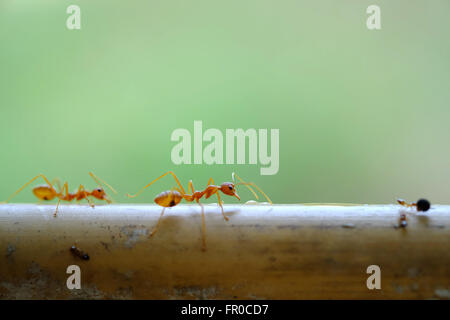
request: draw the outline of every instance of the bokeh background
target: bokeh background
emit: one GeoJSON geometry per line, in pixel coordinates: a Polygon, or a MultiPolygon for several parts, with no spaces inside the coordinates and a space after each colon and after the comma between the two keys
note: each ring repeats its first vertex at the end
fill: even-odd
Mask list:
{"type": "MultiPolygon", "coordinates": [[[[257,183],[278,203],[326,202],[391,203],[399,196],[413,201],[423,196],[435,203],[450,203],[450,4],[449,0],[345,1],[254,0],[242,1],[179,0],[155,1],[0,0],[0,198],[5,199],[24,183],[39,173],[69,181],[72,190],[82,183],[91,188],[95,186],[87,174],[91,169],[119,190],[118,202],[131,202],[122,195],[133,192],[167,170],[174,170],[185,184],[192,178],[197,187],[203,187],[212,175],[217,183],[230,180],[232,170],[257,183]],[[178,128],[193,130],[193,120],[202,120],[204,129],[251,128],[280,128],[280,169],[276,176],[260,176],[260,165],[172,165],[170,155],[174,142],[169,141],[172,131],[178,128]],[[382,31],[369,31],[366,27],[366,7],[374,3],[381,7],[382,31]],[[66,9],[71,3],[81,6],[81,30],[71,31],[66,28],[66,9]]],[[[175,184],[168,178],[133,202],[152,202],[153,196],[175,184]]],[[[29,188],[16,198],[16,202],[36,202],[29,188]]],[[[242,189],[243,200],[251,200],[251,193],[242,189]]]]}

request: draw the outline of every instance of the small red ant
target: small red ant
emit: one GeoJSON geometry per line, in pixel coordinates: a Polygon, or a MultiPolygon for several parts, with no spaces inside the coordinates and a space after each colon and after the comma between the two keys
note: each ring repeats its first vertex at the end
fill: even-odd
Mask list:
{"type": "Polygon", "coordinates": [[[48,201],[58,198],[57,206],[54,215],[56,217],[61,200],[70,202],[75,199],[79,201],[83,199],[87,200],[91,207],[95,206],[88,197],[93,197],[111,204],[111,201],[106,194],[100,182],[106,185],[116,194],[117,193],[111,186],[91,172],[88,173],[92,178],[100,187],[92,190],[93,191],[89,191],[82,185],[80,185],[77,191],[73,193],[68,193],[68,182],[65,182],[62,189],[58,181],[59,192],[55,190],[53,184],[42,174],[37,175],[9,197],[4,203],[8,202],[30,184],[41,176],[47,184],[34,187],[33,192],[38,199],[48,201]]]}
{"type": "Polygon", "coordinates": [[[162,211],[156,226],[149,236],[152,237],[157,231],[166,208],[176,206],[184,199],[189,202],[195,201],[201,206],[202,229],[202,250],[206,251],[206,231],[204,211],[204,207],[199,201],[204,195],[206,199],[215,194],[218,198],[218,203],[221,209],[224,218],[227,222],[229,218],[225,215],[219,191],[226,195],[235,197],[239,200],[241,199],[236,192],[235,187],[237,185],[245,185],[254,195],[258,199],[256,192],[249,186],[255,187],[268,201],[271,205],[273,203],[266,194],[257,186],[253,182],[247,183],[234,173],[232,175],[232,181],[235,177],[240,181],[239,183],[225,182],[219,186],[213,185],[215,181],[211,177],[207,186],[203,191],[195,191],[192,180],[189,181],[188,191],[192,193],[190,194],[185,192],[178,178],[171,170],[167,172],[151,182],[134,195],[127,194],[128,198],[133,198],[139,195],[148,187],[170,173],[174,178],[178,186],[171,190],[162,192],[154,199],[155,203],[163,207],[162,211]]]}

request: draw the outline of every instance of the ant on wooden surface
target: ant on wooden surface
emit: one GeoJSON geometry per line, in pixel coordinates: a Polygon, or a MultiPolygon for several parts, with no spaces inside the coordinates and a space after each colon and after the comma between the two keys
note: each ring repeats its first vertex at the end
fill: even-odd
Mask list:
{"type": "Polygon", "coordinates": [[[68,182],[65,182],[63,186],[61,187],[58,179],[54,179],[52,183],[42,174],[37,175],[9,197],[4,203],[8,202],[30,184],[41,176],[47,184],[34,187],[33,190],[34,195],[40,200],[50,201],[58,197],[58,201],[54,215],[56,217],[61,200],[70,202],[74,199],[78,201],[86,199],[91,207],[95,207],[93,203],[88,197],[93,197],[97,199],[106,201],[108,203],[112,202],[104,190],[100,182],[108,186],[116,195],[117,193],[111,186],[91,172],[88,173],[94,181],[100,186],[91,191],[87,190],[83,185],[80,185],[77,191],[73,193],[68,193],[68,182]],[[56,191],[53,185],[56,181],[59,191],[56,191]]]}
{"type": "Polygon", "coordinates": [[[219,192],[229,196],[233,196],[240,200],[240,198],[236,192],[235,187],[238,185],[245,185],[254,195],[257,200],[258,196],[252,188],[253,187],[263,194],[269,203],[272,204],[270,199],[258,186],[251,182],[246,182],[234,173],[232,175],[232,180],[234,181],[236,177],[240,182],[236,183],[228,182],[223,182],[220,186],[214,185],[214,181],[211,177],[207,186],[203,191],[195,191],[192,180],[189,181],[189,193],[186,193],[179,180],[173,171],[168,171],[142,188],[141,190],[134,195],[127,194],[128,198],[133,198],[139,195],[148,187],[165,176],[171,174],[175,180],[178,186],[172,189],[161,193],[154,199],[155,203],[163,207],[160,217],[154,230],[149,235],[151,238],[157,231],[166,208],[178,205],[181,201],[183,199],[189,202],[195,201],[201,206],[202,229],[202,250],[206,251],[206,231],[204,210],[203,206],[199,201],[203,196],[207,199],[216,194],[218,198],[218,203],[221,209],[222,215],[227,222],[228,218],[225,214],[219,192]]]}

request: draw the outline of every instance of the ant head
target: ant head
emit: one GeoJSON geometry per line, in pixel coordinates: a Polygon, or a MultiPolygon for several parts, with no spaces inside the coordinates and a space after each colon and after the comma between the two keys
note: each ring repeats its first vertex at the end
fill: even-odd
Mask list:
{"type": "Polygon", "coordinates": [[[100,200],[105,200],[109,203],[111,203],[111,202],[107,197],[105,192],[104,189],[100,188],[95,188],[91,193],[92,196],[100,200]]]}
{"type": "Polygon", "coordinates": [[[230,196],[235,196],[239,201],[240,199],[240,198],[236,192],[234,184],[230,182],[226,182],[221,184],[220,189],[223,193],[230,196]]]}

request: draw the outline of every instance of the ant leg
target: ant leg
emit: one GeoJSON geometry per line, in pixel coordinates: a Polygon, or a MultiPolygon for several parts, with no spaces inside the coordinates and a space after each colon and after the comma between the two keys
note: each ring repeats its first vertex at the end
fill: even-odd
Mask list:
{"type": "MultiPolygon", "coordinates": [[[[200,205],[201,209],[202,228],[202,251],[206,251],[206,228],[205,219],[204,208],[202,204],[200,203],[198,199],[196,199],[196,202],[200,205]]],[[[189,186],[190,192],[191,190],[193,195],[195,191],[192,180],[190,180],[189,182],[189,186]]]]}
{"type": "Polygon", "coordinates": [[[195,191],[192,180],[189,181],[188,191],[191,192],[192,195],[195,191]]]}
{"type": "Polygon", "coordinates": [[[89,199],[89,196],[87,192],[85,187],[81,184],[78,189],[77,194],[82,195],[84,196],[82,198],[86,199],[89,205],[93,208],[95,207],[94,203],[89,199]]]}
{"type": "Polygon", "coordinates": [[[205,220],[204,207],[197,199],[197,203],[200,205],[201,209],[202,228],[202,251],[206,251],[206,227],[205,220]]]}
{"type": "MultiPolygon", "coordinates": [[[[202,212],[202,231],[203,237],[202,235],[203,241],[203,248],[206,248],[205,235],[206,228],[205,227],[204,206],[198,201],[200,200],[196,199],[197,203],[201,206],[202,212]]],[[[192,192],[193,195],[195,191],[192,180],[190,180],[189,183],[189,188],[192,192]]]]}
{"type": "Polygon", "coordinates": [[[92,200],[88,198],[90,197],[86,196],[86,199],[90,207],[94,208],[95,206],[95,202],[92,200]]]}
{"type": "MultiPolygon", "coordinates": [[[[204,207],[199,201],[199,199],[196,199],[196,202],[200,205],[201,209],[202,228],[202,251],[206,251],[206,227],[205,220],[204,207]]],[[[191,189],[193,195],[195,191],[192,180],[190,180],[189,183],[189,189],[191,189]]]]}
{"type": "Polygon", "coordinates": [[[169,171],[167,172],[151,182],[149,184],[144,187],[134,195],[127,194],[127,197],[132,198],[136,197],[142,193],[145,189],[160,179],[169,174],[171,174],[174,178],[179,187],[180,187],[182,195],[184,195],[186,194],[179,180],[175,174],[171,171],[169,171]]]}
{"type": "Polygon", "coordinates": [[[58,192],[61,193],[62,191],[61,183],[61,179],[57,177],[52,180],[52,184],[54,185],[56,184],[58,188],[58,192]]]}
{"type": "MultiPolygon", "coordinates": [[[[61,193],[59,197],[58,196],[58,201],[54,214],[55,219],[57,216],[58,211],[61,200],[62,195],[62,191],[63,191],[60,187],[60,193],[61,193]]],[[[65,182],[63,186],[63,189],[65,190],[65,194],[67,197],[68,193],[68,182],[65,182]]]]}
{"type": "MultiPolygon", "coordinates": [[[[221,209],[222,214],[225,220],[225,221],[229,221],[229,218],[225,215],[221,199],[219,193],[220,192],[216,192],[216,194],[218,198],[218,203],[221,209]]],[[[212,177],[211,177],[208,183],[208,187],[212,182],[214,185],[214,181],[212,177]]]]}
{"type": "Polygon", "coordinates": [[[61,200],[61,198],[59,198],[58,201],[55,212],[54,211],[54,216],[56,219],[58,211],[61,200]]]}
{"type": "Polygon", "coordinates": [[[218,202],[221,209],[221,211],[225,221],[229,221],[229,219],[225,214],[221,199],[219,193],[220,192],[216,192],[216,194],[218,198],[218,202]]]}
{"type": "Polygon", "coordinates": [[[53,186],[43,174],[39,174],[24,185],[9,197],[4,203],[7,203],[14,197],[18,194],[30,184],[34,181],[40,177],[42,177],[50,187],[51,187],[55,194],[57,194],[57,193],[53,186]]]}
{"type": "Polygon", "coordinates": [[[156,226],[152,232],[150,233],[149,238],[154,236],[154,234],[158,231],[160,224],[162,218],[165,211],[165,207],[164,206],[160,215],[160,218],[159,218],[156,226]]]}
{"type": "MultiPolygon", "coordinates": [[[[222,203],[220,196],[218,192],[216,192],[216,194],[218,198],[218,203],[221,209],[222,214],[225,220],[227,221],[229,220],[227,216],[225,216],[225,215],[222,203]]],[[[214,185],[214,181],[212,177],[211,177],[208,183],[208,187],[212,182],[214,185]]]]}

